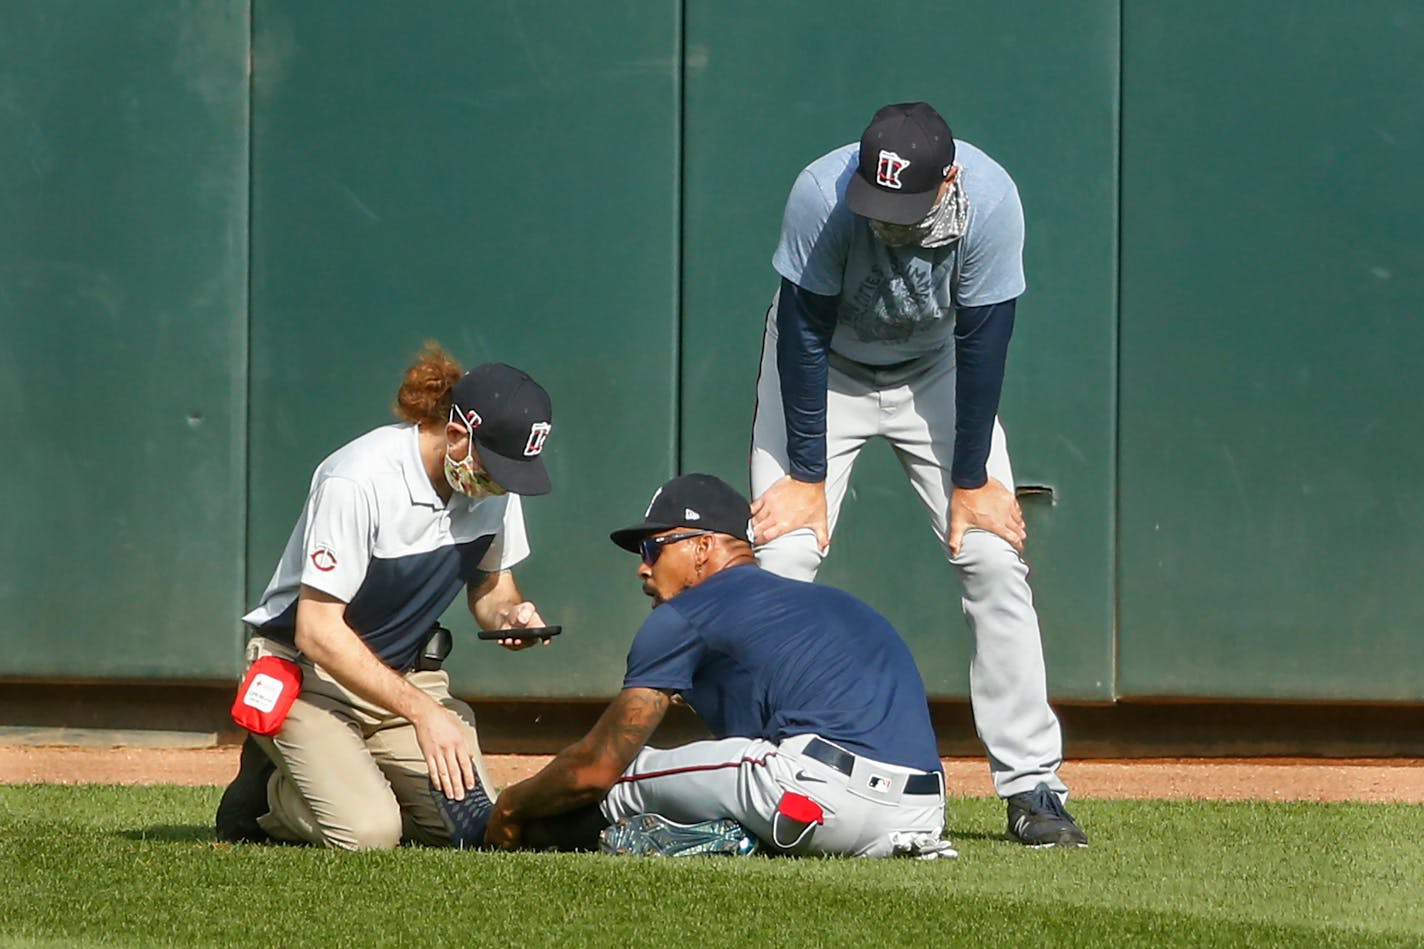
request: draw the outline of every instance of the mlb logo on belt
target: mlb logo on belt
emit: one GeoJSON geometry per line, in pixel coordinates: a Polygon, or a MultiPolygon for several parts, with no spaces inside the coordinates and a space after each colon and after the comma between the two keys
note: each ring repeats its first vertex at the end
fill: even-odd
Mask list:
{"type": "Polygon", "coordinates": [[[909,167],[911,162],[902,158],[896,152],[883,150],[879,154],[876,182],[881,187],[898,190],[902,189],[903,185],[900,177],[903,171],[909,167]]]}

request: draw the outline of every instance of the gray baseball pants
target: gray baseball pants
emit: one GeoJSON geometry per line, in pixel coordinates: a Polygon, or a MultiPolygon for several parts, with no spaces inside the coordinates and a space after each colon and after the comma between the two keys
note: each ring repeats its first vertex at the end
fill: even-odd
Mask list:
{"type": "MultiPolygon", "coordinates": [[[[1001,798],[1032,789],[1042,781],[1064,797],[1068,790],[1056,774],[1062,759],[1061,727],[1048,703],[1041,635],[1028,581],[1028,566],[1008,542],[989,531],[967,531],[958,556],[948,556],[950,474],[955,434],[955,365],[951,347],[895,371],[881,371],[833,355],[828,376],[826,452],[828,525],[833,535],[855,460],[867,440],[880,435],[890,442],[960,582],[961,606],[975,641],[970,670],[970,693],[977,734],[986,747],[995,788],[1001,798]]],[[[750,472],[753,497],[758,497],[788,472],[785,428],[776,358],[775,302],[768,314],[757,393],[750,472]]],[[[802,528],[756,549],[758,565],[782,576],[813,581],[824,557],[811,530],[802,528]]],[[[1014,485],[1004,433],[996,418],[987,473],[1011,489],[1014,485]]]]}
{"type": "Polygon", "coordinates": [[[849,775],[801,752],[818,737],[800,734],[778,744],[761,739],[737,738],[696,742],[670,749],[642,749],[605,798],[600,808],[610,822],[645,813],[655,813],[681,824],[732,816],[773,850],[789,854],[883,857],[916,852],[902,838],[924,835],[939,839],[944,827],[943,777],[936,774],[932,792],[908,793],[903,779],[918,772],[857,757],[849,775]],[[794,825],[778,817],[778,804],[788,790],[809,797],[823,808],[823,824],[794,825]]]}

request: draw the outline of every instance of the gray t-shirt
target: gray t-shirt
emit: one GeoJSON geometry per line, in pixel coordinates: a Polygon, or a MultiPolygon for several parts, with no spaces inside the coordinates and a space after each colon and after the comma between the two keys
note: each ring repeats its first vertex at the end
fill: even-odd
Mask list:
{"type": "Polygon", "coordinates": [[[816,160],[800,173],[787,200],[780,240],[771,262],[780,275],[813,294],[839,297],[838,321],[830,346],[835,353],[868,365],[886,365],[911,359],[947,346],[952,340],[954,308],[990,305],[1016,298],[1026,289],[1022,266],[1023,216],[1017,189],[1007,172],[984,152],[964,141],[956,141],[956,160],[969,205],[968,227],[960,240],[942,248],[888,247],[875,237],[866,220],[847,209],[844,198],[847,185],[858,164],[859,143],[850,143],[816,160]]]}

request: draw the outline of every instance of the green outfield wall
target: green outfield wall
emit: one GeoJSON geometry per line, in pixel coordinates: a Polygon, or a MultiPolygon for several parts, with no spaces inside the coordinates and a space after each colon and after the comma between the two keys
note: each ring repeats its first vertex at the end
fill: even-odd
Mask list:
{"type": "Polygon", "coordinates": [[[204,679],[232,675],[242,654],[233,615],[244,603],[247,444],[249,7],[245,0],[175,3],[168,0],[9,0],[0,6],[0,404],[0,647],[0,676],[204,679]]]}
{"type": "MultiPolygon", "coordinates": [[[[622,3],[298,3],[293,0],[12,0],[0,7],[0,281],[0,592],[0,679],[210,682],[238,674],[244,631],[237,618],[263,589],[322,456],[386,420],[401,371],[425,338],[439,339],[466,362],[511,361],[543,380],[555,400],[555,429],[547,453],[556,493],[525,505],[534,557],[518,571],[523,588],[566,633],[554,648],[513,655],[462,636],[451,664],[457,692],[490,697],[598,697],[617,691],[628,639],[646,612],[631,558],[609,545],[606,531],[640,515],[652,489],[677,471],[711,470],[744,488],[762,321],[777,279],[770,266],[786,192],[802,165],[856,136],[879,104],[923,97],[1016,177],[1026,210],[1028,291],[1021,302],[1002,409],[1031,534],[1029,552],[1054,697],[1080,701],[1175,697],[1416,702],[1424,698],[1424,544],[1413,480],[1424,466],[1424,415],[1416,369],[1424,360],[1424,180],[1416,170],[1424,150],[1424,9],[1410,0],[1281,6],[1083,0],[992,5],[633,0],[622,3]]],[[[823,579],[858,593],[893,619],[912,645],[934,696],[966,696],[970,646],[951,573],[888,448],[874,444],[862,458],[823,579]]],[[[458,634],[474,626],[457,608],[448,617],[458,634]]]]}

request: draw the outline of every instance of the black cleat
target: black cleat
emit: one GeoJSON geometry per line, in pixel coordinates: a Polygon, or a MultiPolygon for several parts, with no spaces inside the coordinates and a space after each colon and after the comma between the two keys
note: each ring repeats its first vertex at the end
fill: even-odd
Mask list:
{"type": "Polygon", "coordinates": [[[1034,847],[1072,846],[1085,847],[1089,844],[1087,836],[1064,806],[1058,795],[1045,783],[1039,783],[1033,791],[1016,794],[1009,797],[1007,802],[1008,820],[1008,835],[1023,844],[1034,847]]]}
{"type": "Polygon", "coordinates": [[[242,745],[238,774],[224,791],[216,812],[215,831],[218,840],[233,843],[262,843],[272,839],[258,824],[257,819],[270,811],[267,795],[268,779],[277,766],[250,734],[242,745]]]}

